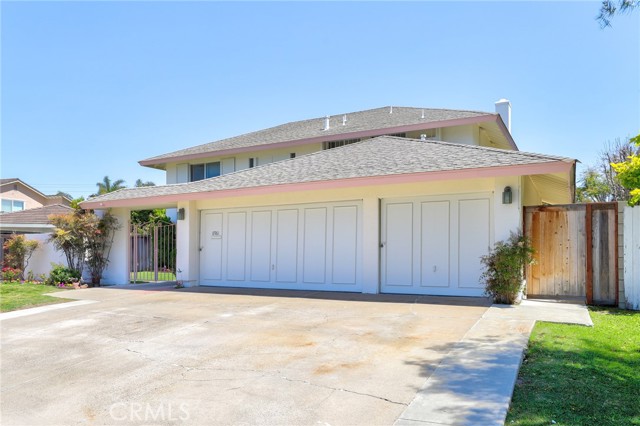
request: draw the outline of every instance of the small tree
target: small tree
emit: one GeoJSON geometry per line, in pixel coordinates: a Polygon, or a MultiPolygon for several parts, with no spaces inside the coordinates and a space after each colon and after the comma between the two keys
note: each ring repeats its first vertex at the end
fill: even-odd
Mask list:
{"type": "Polygon", "coordinates": [[[118,220],[107,211],[102,218],[89,211],[77,210],[73,213],[62,215],[50,215],[50,222],[56,226],[56,230],[51,235],[50,240],[56,248],[65,254],[69,268],[81,274],[85,265],[85,260],[91,274],[93,284],[99,284],[103,273],[108,263],[111,247],[116,229],[118,229],[118,220]]]}
{"type": "Polygon", "coordinates": [[[20,270],[20,278],[24,279],[24,272],[28,265],[30,259],[35,251],[39,246],[39,242],[35,240],[29,240],[23,235],[14,234],[4,243],[3,248],[6,252],[5,261],[8,266],[20,270]]]}
{"type": "Polygon", "coordinates": [[[86,234],[87,265],[91,274],[93,285],[100,285],[100,281],[103,273],[109,261],[109,257],[115,233],[119,227],[117,219],[107,211],[100,219],[94,214],[87,215],[85,220],[86,234]]]}
{"type": "MultiPolygon", "coordinates": [[[[617,177],[622,185],[626,188],[630,190],[630,197],[628,203],[631,206],[640,205],[640,152],[635,152],[637,153],[628,156],[625,162],[613,163],[611,165],[617,174],[617,177]]],[[[640,149],[640,134],[630,140],[638,147],[640,149]]]]}
{"type": "Polygon", "coordinates": [[[496,303],[500,303],[513,304],[517,299],[518,294],[521,289],[524,276],[524,267],[534,262],[533,256],[535,251],[531,245],[530,240],[519,232],[511,232],[510,237],[505,241],[498,241],[488,255],[481,257],[481,261],[485,266],[485,271],[481,274],[481,279],[485,284],[485,293],[493,298],[496,303]]]}
{"type": "Polygon", "coordinates": [[[54,225],[55,229],[48,239],[57,250],[64,252],[68,267],[82,275],[85,254],[84,231],[82,224],[82,211],[77,209],[74,213],[55,215],[48,216],[50,223],[54,225]]]}

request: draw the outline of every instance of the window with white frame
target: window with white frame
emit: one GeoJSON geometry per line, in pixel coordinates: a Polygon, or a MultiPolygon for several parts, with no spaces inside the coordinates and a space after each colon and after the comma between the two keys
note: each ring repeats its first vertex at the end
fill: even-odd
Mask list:
{"type": "Polygon", "coordinates": [[[256,157],[253,157],[249,158],[249,168],[253,168],[257,166],[258,164],[258,158],[256,157]]]}
{"type": "Polygon", "coordinates": [[[1,202],[1,206],[0,210],[2,213],[6,213],[20,211],[24,210],[24,201],[7,199],[2,199],[1,202]]]}
{"type": "Polygon", "coordinates": [[[195,164],[190,165],[190,181],[194,182],[195,181],[206,179],[219,176],[221,172],[220,162],[209,162],[211,163],[195,164]]]}

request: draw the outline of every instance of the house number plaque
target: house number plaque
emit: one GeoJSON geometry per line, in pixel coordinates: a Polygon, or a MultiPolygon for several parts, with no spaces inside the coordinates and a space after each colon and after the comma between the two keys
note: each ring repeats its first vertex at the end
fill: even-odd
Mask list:
{"type": "Polygon", "coordinates": [[[211,233],[211,239],[220,239],[222,237],[221,232],[217,230],[213,230],[211,233]]]}

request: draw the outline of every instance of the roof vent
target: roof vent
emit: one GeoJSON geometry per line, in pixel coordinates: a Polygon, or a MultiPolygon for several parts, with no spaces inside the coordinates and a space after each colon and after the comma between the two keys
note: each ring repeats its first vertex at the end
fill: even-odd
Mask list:
{"type": "Polygon", "coordinates": [[[423,108],[422,111],[421,118],[424,119],[425,117],[425,112],[423,108]]]}
{"type": "Polygon", "coordinates": [[[342,124],[344,126],[346,125],[347,119],[347,115],[345,115],[347,114],[343,115],[342,124]]]}
{"type": "Polygon", "coordinates": [[[427,135],[425,134],[421,134],[420,136],[420,140],[422,141],[426,141],[427,139],[427,135]]]}
{"type": "Polygon", "coordinates": [[[325,131],[330,129],[330,116],[326,116],[325,118],[325,122],[323,130],[325,130],[325,131]]]}
{"type": "Polygon", "coordinates": [[[389,113],[392,114],[393,112],[393,106],[390,106],[390,110],[389,113]]]}

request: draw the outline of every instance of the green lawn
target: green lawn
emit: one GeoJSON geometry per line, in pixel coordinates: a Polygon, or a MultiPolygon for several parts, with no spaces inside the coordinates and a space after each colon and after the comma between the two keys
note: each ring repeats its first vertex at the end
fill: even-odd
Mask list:
{"type": "MultiPolygon", "coordinates": [[[[154,281],[154,271],[138,271],[137,276],[137,282],[140,283],[154,281]]],[[[176,277],[174,273],[170,272],[158,272],[158,281],[176,281],[176,277]]],[[[130,274],[130,280],[133,284],[134,278],[134,274],[132,271],[130,274]]]]}
{"type": "Polygon", "coordinates": [[[47,296],[43,293],[52,293],[64,290],[51,286],[40,284],[32,284],[26,283],[22,284],[18,282],[2,282],[0,285],[0,312],[5,312],[38,306],[65,302],[70,300],[56,297],[47,296]]]}
{"type": "Polygon", "coordinates": [[[539,426],[553,424],[570,426],[607,426],[640,425],[640,312],[593,308],[591,312],[594,328],[538,322],[532,334],[527,354],[520,372],[505,425],[539,426]]]}

